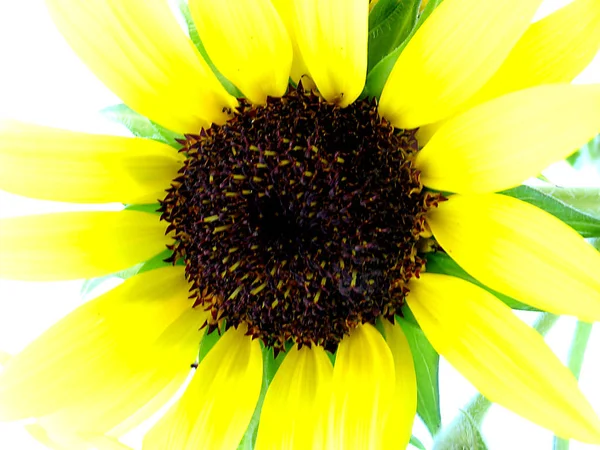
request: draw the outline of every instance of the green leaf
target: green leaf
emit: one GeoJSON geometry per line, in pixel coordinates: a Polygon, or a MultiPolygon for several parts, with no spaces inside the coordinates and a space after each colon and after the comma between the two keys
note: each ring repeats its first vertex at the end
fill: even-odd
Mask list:
{"type": "Polygon", "coordinates": [[[133,204],[125,205],[124,208],[126,210],[137,211],[149,213],[160,214],[157,210],[161,207],[159,203],[154,203],[152,204],[133,204]]]}
{"type": "Polygon", "coordinates": [[[426,448],[422,442],[416,437],[415,436],[411,436],[409,442],[411,445],[419,449],[420,450],[426,450],[426,448]]]}
{"type": "Polygon", "coordinates": [[[574,168],[579,169],[588,166],[592,166],[595,168],[596,172],[600,174],[600,135],[598,135],[567,159],[567,160],[574,168]]]}
{"type": "Polygon", "coordinates": [[[262,406],[267,390],[275,375],[285,356],[285,352],[280,353],[275,359],[272,349],[264,347],[261,342],[261,346],[263,355],[263,382],[258,402],[248,427],[238,447],[238,450],[250,450],[254,448],[254,444],[256,439],[262,406]]]}
{"type": "Polygon", "coordinates": [[[445,253],[438,252],[425,254],[427,261],[426,266],[427,272],[451,275],[452,276],[466,280],[486,290],[491,293],[511,308],[519,310],[538,311],[540,310],[538,309],[522,303],[515,299],[488,288],[466,272],[448,255],[445,253]]]}
{"type": "Polygon", "coordinates": [[[520,186],[500,193],[517,198],[540,208],[553,215],[571,227],[584,237],[588,238],[600,236],[600,188],[562,188],[553,186],[541,187],[520,186]]]}
{"type": "Polygon", "coordinates": [[[109,275],[88,279],[83,282],[80,292],[80,296],[83,297],[87,296],[106,281],[114,277],[116,275],[109,275]]]}
{"type": "Polygon", "coordinates": [[[416,24],[404,41],[390,53],[376,64],[368,73],[365,86],[360,98],[369,97],[379,98],[380,97],[387,79],[399,56],[416,32],[442,0],[430,0],[418,20],[416,24]]]}
{"type": "Polygon", "coordinates": [[[474,420],[466,411],[460,410],[459,416],[455,420],[457,421],[456,425],[449,427],[441,432],[434,440],[433,450],[457,450],[461,449],[478,450],[487,450],[488,448],[478,427],[474,420]]]}
{"type": "Polygon", "coordinates": [[[177,149],[182,147],[176,140],[184,137],[153,122],[144,116],[134,111],[125,104],[119,104],[102,109],[101,113],[111,120],[122,124],[135,136],[155,140],[169,145],[177,149]]]}
{"type": "Polygon", "coordinates": [[[369,16],[368,66],[368,72],[385,56],[401,44],[407,37],[416,24],[421,0],[379,0],[372,10],[369,16]]]}
{"type": "Polygon", "coordinates": [[[438,379],[439,371],[439,356],[427,339],[421,329],[400,317],[395,317],[402,328],[408,341],[414,362],[417,381],[417,412],[425,424],[432,436],[438,433],[441,426],[441,422],[439,390],[439,383],[438,379]]]}
{"type": "MultiPolygon", "coordinates": [[[[578,321],[576,327],[567,360],[567,365],[574,375],[577,380],[580,375],[587,346],[594,324],[578,321]]],[[[553,450],[569,450],[569,440],[563,439],[555,436],[553,442],[553,450]]]]}
{"type": "Polygon", "coordinates": [[[186,0],[178,0],[178,7],[186,23],[188,29],[188,33],[191,40],[219,81],[229,94],[237,98],[241,98],[244,97],[237,87],[232,84],[227,78],[223,76],[211,60],[201,40],[195,24],[193,20],[186,0]]]}

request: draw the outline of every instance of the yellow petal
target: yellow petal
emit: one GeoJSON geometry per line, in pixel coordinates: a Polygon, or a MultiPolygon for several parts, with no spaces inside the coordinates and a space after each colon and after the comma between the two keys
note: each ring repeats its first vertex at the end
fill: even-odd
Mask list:
{"type": "Polygon", "coordinates": [[[192,16],[204,45],[210,57],[221,73],[240,89],[251,102],[257,104],[265,104],[267,96],[280,97],[284,94],[287,88],[292,60],[292,46],[285,27],[270,0],[254,0],[250,3],[246,0],[191,0],[189,5],[192,16]]]}
{"type": "Polygon", "coordinates": [[[0,376],[0,417],[4,420],[43,416],[40,420],[41,426],[52,431],[106,433],[176,381],[180,384],[189,372],[189,368],[195,357],[201,335],[198,330],[206,316],[204,312],[193,310],[182,267],[169,267],[137,275],[100,297],[85,304],[55,324],[22,352],[11,359],[0,376]]]}
{"type": "Polygon", "coordinates": [[[300,51],[294,29],[294,16],[295,12],[293,3],[288,0],[271,0],[285,26],[291,41],[293,52],[293,57],[290,72],[290,78],[297,84],[301,79],[305,88],[311,89],[313,87],[312,80],[309,79],[309,72],[305,62],[300,51]]]}
{"type": "Polygon", "coordinates": [[[82,212],[49,214],[7,218],[0,220],[0,277],[9,279],[47,281],[97,277],[118,271],[144,261],[161,252],[170,241],[165,235],[165,224],[161,223],[156,215],[131,211],[118,212],[82,212]]]}
{"type": "Polygon", "coordinates": [[[476,104],[506,93],[542,84],[570,82],[590,64],[600,48],[600,3],[596,0],[576,0],[530,26],[499,69],[483,88],[469,103],[476,104]]]}
{"type": "Polygon", "coordinates": [[[342,340],[338,348],[333,374],[328,436],[327,449],[351,450],[374,449],[382,448],[383,430],[391,409],[393,399],[391,395],[395,388],[395,376],[394,361],[390,349],[381,335],[372,325],[366,324],[358,327],[342,340]]]}
{"type": "Polygon", "coordinates": [[[259,342],[244,335],[242,328],[228,330],[200,364],[191,382],[182,397],[150,431],[144,438],[143,450],[159,450],[170,449],[185,450],[200,449],[223,450],[236,449],[252,417],[261,388],[262,370],[262,356],[259,342]]]}
{"type": "MultiPolygon", "coordinates": [[[[507,93],[543,84],[570,82],[590,63],[600,48],[600,3],[596,0],[576,0],[530,26],[512,50],[502,65],[482,89],[461,106],[461,111],[465,111],[473,106],[507,93]]],[[[424,145],[443,124],[443,122],[437,122],[419,129],[419,142],[424,145]]]]}
{"type": "Polygon", "coordinates": [[[556,84],[536,87],[508,94],[478,106],[446,122],[417,156],[415,166],[420,171],[423,184],[433,189],[463,193],[486,193],[510,188],[518,185],[531,176],[535,176],[550,164],[566,157],[600,132],[600,85],[577,86],[565,84],[556,84]]]}
{"type": "Polygon", "coordinates": [[[449,361],[487,398],[554,432],[559,436],[587,442],[600,443],[600,421],[578,387],[576,378],[558,359],[547,346],[539,334],[519,320],[507,306],[486,291],[463,280],[445,275],[424,273],[420,279],[410,280],[407,302],[424,332],[437,352],[449,361]]]}
{"type": "Polygon", "coordinates": [[[225,91],[178,24],[165,0],[46,0],[49,11],[58,28],[76,53],[101,80],[108,87],[135,111],[172,130],[181,133],[196,133],[213,122],[222,123],[227,119],[223,108],[233,108],[237,102],[225,91]]]}
{"type": "Polygon", "coordinates": [[[311,348],[303,347],[300,351],[295,347],[289,350],[269,387],[262,407],[255,449],[312,449],[323,448],[326,428],[325,419],[325,409],[329,396],[333,367],[323,348],[316,346],[311,348]]]}
{"type": "Polygon", "coordinates": [[[164,191],[176,176],[181,164],[181,159],[176,150],[165,144],[140,138],[130,138],[78,133],[11,121],[0,122],[0,189],[21,195],[46,200],[88,203],[115,202],[128,203],[153,203],[165,195],[164,191]]]}
{"type": "Polygon", "coordinates": [[[535,307],[558,314],[570,314],[590,322],[600,320],[600,254],[573,230],[553,216],[531,205],[511,197],[495,194],[480,195],[456,195],[429,212],[427,220],[436,239],[445,251],[467,272],[491,288],[535,307]]]}
{"type": "Polygon", "coordinates": [[[448,116],[480,89],[499,67],[526,28],[542,0],[477,0],[446,0],[440,4],[414,36],[399,57],[387,81],[380,99],[379,113],[398,128],[414,128],[440,120],[448,116]]]}
{"type": "Polygon", "coordinates": [[[93,435],[87,434],[83,436],[77,434],[68,436],[62,435],[54,435],[50,433],[37,423],[24,425],[29,434],[46,447],[55,450],[80,450],[84,449],[105,450],[132,450],[131,448],[114,438],[103,435],[93,435]]]}
{"type": "Polygon", "coordinates": [[[382,320],[385,333],[385,339],[391,351],[394,361],[396,383],[392,403],[392,408],[385,427],[383,448],[405,448],[410,440],[413,423],[417,408],[417,386],[416,377],[412,354],[407,339],[398,323],[392,324],[386,320],[382,320]]]}
{"type": "Polygon", "coordinates": [[[367,0],[333,0],[325,2],[318,0],[294,0],[295,11],[294,16],[294,33],[303,59],[321,95],[328,101],[345,107],[357,98],[363,89],[366,77],[367,61],[368,24],[369,4],[367,0]]]}

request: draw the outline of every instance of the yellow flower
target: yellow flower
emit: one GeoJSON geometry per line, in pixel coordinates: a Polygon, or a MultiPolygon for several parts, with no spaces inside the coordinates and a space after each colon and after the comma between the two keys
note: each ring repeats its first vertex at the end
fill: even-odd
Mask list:
{"type": "Polygon", "coordinates": [[[600,444],[600,421],[578,388],[576,380],[549,349],[538,334],[515,317],[510,309],[487,291],[456,277],[421,272],[424,261],[416,254],[419,239],[431,233],[442,249],[470,274],[490,288],[538,308],[591,321],[600,319],[600,255],[574,231],[542,210],[496,192],[515,186],[571,153],[600,132],[600,85],[576,86],[567,84],[588,64],[600,46],[600,2],[580,0],[529,26],[540,0],[445,0],[411,39],[394,66],[377,105],[359,99],[366,77],[369,0],[265,0],[189,1],[192,15],[208,55],[221,73],[246,96],[243,102],[229,94],[181,30],[164,0],[46,0],[55,23],[82,60],[130,107],[166,128],[185,135],[184,153],[152,140],[82,134],[9,121],[0,128],[0,188],[22,195],[64,202],[145,204],[163,198],[163,222],[155,214],[137,211],[70,213],[4,219],[0,224],[0,277],[25,280],[65,280],[107,275],[153,258],[168,246],[185,265],[146,271],[72,312],[8,362],[0,376],[0,419],[37,418],[30,430],[57,446],[117,445],[115,440],[159,409],[182,384],[198,354],[198,343],[210,347],[202,326],[220,327],[224,334],[202,358],[183,395],[147,434],[143,449],[237,449],[264,392],[256,448],[399,448],[407,444],[416,408],[416,380],[410,349],[399,323],[389,321],[405,302],[434,347],[488,398],[565,437],[600,444]],[[286,195],[293,191],[311,224],[345,234],[307,235],[306,226],[282,231],[281,211],[259,199],[286,195]],[[359,139],[368,122],[387,147],[351,167],[343,158],[363,151],[363,146],[318,149],[319,139],[359,139]],[[274,222],[286,239],[248,245],[246,259],[227,260],[244,231],[234,224],[257,223],[255,238],[274,222]],[[263,387],[263,343],[288,350],[270,385],[263,387]],[[397,242],[399,197],[416,199],[414,219],[397,242]],[[283,145],[301,136],[307,156],[283,160],[283,145]],[[249,194],[246,211],[233,200],[210,217],[204,204],[249,194]],[[268,185],[257,175],[240,170],[260,170],[266,165],[282,185],[268,185]],[[300,168],[307,182],[275,175],[287,165],[300,168]],[[383,229],[369,214],[356,222],[356,210],[395,220],[383,229]],[[317,90],[319,95],[288,87],[289,78],[317,90]],[[303,250],[281,254],[297,238],[303,250]],[[228,182],[213,189],[218,168],[228,182]],[[453,194],[444,199],[420,188],[424,187],[453,194]],[[408,241],[406,253],[383,252],[379,248],[400,248],[408,241]],[[365,184],[344,192],[352,176],[365,184]],[[311,190],[327,179],[332,192],[311,190]],[[283,295],[278,280],[300,297],[283,295]],[[398,166],[375,165],[383,155],[398,166]],[[256,263],[272,254],[276,265],[256,263]],[[357,130],[333,126],[357,122],[357,130]],[[373,240],[351,235],[353,227],[373,240]],[[236,211],[227,223],[221,212],[236,211]],[[413,128],[423,149],[416,151],[413,128]],[[336,351],[334,364],[325,348],[336,351]],[[253,150],[266,159],[251,159],[253,150]],[[295,314],[287,323],[287,308],[295,314]],[[379,200],[389,194],[394,202],[379,200]]]}

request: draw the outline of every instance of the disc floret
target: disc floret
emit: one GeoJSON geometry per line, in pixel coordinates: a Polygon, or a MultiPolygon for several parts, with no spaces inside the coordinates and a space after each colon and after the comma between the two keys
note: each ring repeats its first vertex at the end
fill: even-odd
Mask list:
{"type": "Polygon", "coordinates": [[[375,101],[358,101],[343,109],[300,89],[290,90],[283,98],[269,98],[265,105],[255,106],[243,100],[228,122],[186,137],[181,151],[188,157],[162,203],[162,219],[170,223],[169,230],[174,236],[172,261],[183,260],[197,306],[210,311],[209,328],[246,325],[250,335],[279,351],[288,340],[301,345],[321,345],[333,351],[343,336],[360,323],[373,323],[380,317],[393,318],[404,302],[408,281],[422,270],[425,261],[416,253],[419,240],[425,232],[425,212],[442,199],[440,195],[424,191],[412,162],[418,146],[414,131],[396,130],[378,115],[375,101]]]}

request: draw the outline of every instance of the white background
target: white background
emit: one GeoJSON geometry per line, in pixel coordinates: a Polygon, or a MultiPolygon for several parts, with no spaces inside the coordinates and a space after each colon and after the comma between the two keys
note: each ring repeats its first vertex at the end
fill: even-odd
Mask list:
{"type": "MultiPolygon", "coordinates": [[[[10,117],[32,122],[91,132],[128,134],[123,128],[104,119],[97,112],[102,108],[120,102],[75,56],[54,27],[47,14],[42,0],[0,1],[0,117],[10,117]]],[[[82,301],[80,295],[81,281],[46,283],[32,283],[0,281],[0,350],[13,354],[17,352],[59,318],[66,314],[82,301]]],[[[486,419],[483,429],[491,450],[511,449],[515,450],[550,449],[552,445],[552,434],[499,407],[494,406],[486,419]]],[[[442,360],[441,370],[442,412],[444,423],[449,423],[475,392],[472,386],[442,360]]],[[[91,205],[71,205],[37,201],[16,196],[0,191],[0,217],[58,211],[92,209],[91,205]]],[[[580,381],[581,388],[599,413],[600,411],[600,332],[596,329],[590,342],[580,381]]],[[[44,449],[24,431],[21,424],[0,424],[0,449],[44,449]]],[[[561,359],[565,360],[575,323],[574,319],[562,318],[546,339],[561,359]]],[[[590,174],[575,174],[560,164],[545,173],[559,184],[600,185],[599,181],[590,174]]],[[[579,78],[579,82],[600,82],[600,61],[598,57],[589,69],[579,78]]],[[[569,0],[547,0],[539,15],[566,4],[569,0]]],[[[431,443],[423,426],[417,422],[414,433],[429,447],[431,443]]],[[[572,449],[590,449],[595,447],[572,442],[572,449]]],[[[534,320],[535,314],[524,314],[523,318],[529,322],[534,320]]],[[[134,436],[130,442],[135,443],[139,440],[134,436]]],[[[108,205],[109,209],[119,205],[108,205]]]]}

